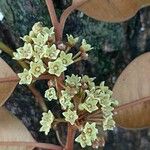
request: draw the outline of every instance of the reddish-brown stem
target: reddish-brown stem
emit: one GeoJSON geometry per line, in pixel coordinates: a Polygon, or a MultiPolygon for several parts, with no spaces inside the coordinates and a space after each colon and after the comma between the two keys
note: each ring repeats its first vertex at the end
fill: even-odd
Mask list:
{"type": "Polygon", "coordinates": [[[50,16],[52,23],[52,24],[54,27],[58,26],[59,23],[57,17],[55,10],[54,5],[52,0],[46,0],[46,5],[47,5],[50,16]]]}
{"type": "Polygon", "coordinates": [[[76,131],[75,127],[73,126],[69,123],[68,124],[68,128],[67,135],[67,139],[66,143],[65,150],[73,150],[73,149],[74,145],[73,147],[74,143],[74,139],[76,131]]]}
{"type": "Polygon", "coordinates": [[[19,142],[13,141],[15,142],[11,141],[13,142],[0,142],[0,146],[12,146],[10,147],[16,146],[31,147],[37,148],[41,148],[51,150],[62,150],[62,147],[52,144],[41,143],[33,142],[19,142]]]}
{"type": "Polygon", "coordinates": [[[60,23],[61,31],[60,29],[61,32],[61,36],[63,34],[63,30],[64,30],[65,23],[68,17],[76,8],[80,6],[88,0],[83,0],[81,1],[74,1],[71,6],[70,6],[65,10],[64,11],[62,15],[61,14],[60,23]]]}
{"type": "Polygon", "coordinates": [[[55,83],[56,89],[58,93],[59,97],[61,94],[61,90],[65,89],[65,86],[63,82],[64,80],[63,75],[62,75],[59,77],[55,78],[55,83]]]}
{"type": "Polygon", "coordinates": [[[58,20],[54,6],[53,1],[51,0],[44,0],[46,1],[46,5],[47,5],[50,16],[52,23],[53,27],[54,25],[55,31],[56,43],[57,43],[61,42],[62,38],[62,35],[59,33],[61,33],[60,29],[61,30],[59,21],[58,20]]]}
{"type": "Polygon", "coordinates": [[[66,9],[61,16],[60,21],[61,31],[60,29],[61,33],[59,34],[63,35],[63,31],[64,29],[65,23],[68,17],[75,9],[76,8],[72,5],[66,9]]]}
{"type": "Polygon", "coordinates": [[[78,7],[80,6],[88,0],[76,1],[75,0],[71,6],[70,6],[65,10],[64,11],[62,15],[61,14],[60,23],[58,20],[54,6],[53,1],[51,0],[45,0],[47,5],[50,16],[52,22],[52,26],[53,25],[55,29],[56,43],[58,43],[62,42],[62,39],[64,27],[66,20],[71,13],[78,7]]]}
{"type": "Polygon", "coordinates": [[[30,89],[34,96],[37,103],[38,103],[42,110],[46,112],[47,110],[48,112],[48,109],[44,101],[44,99],[40,92],[35,88],[34,84],[32,84],[27,87],[30,89]]]}
{"type": "Polygon", "coordinates": [[[63,147],[65,147],[65,146],[62,141],[60,137],[59,132],[58,130],[55,130],[56,134],[58,140],[60,145],[63,147]]]}

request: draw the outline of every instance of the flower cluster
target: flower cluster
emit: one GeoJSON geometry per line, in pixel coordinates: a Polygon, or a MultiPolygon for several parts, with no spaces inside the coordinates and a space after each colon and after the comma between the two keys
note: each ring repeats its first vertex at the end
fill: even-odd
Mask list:
{"type": "MultiPolygon", "coordinates": [[[[77,75],[72,74],[71,76],[66,76],[65,82],[61,91],[61,95],[60,93],[59,95],[54,87],[50,87],[45,93],[45,97],[49,100],[58,100],[61,106],[62,110],[64,110],[65,111],[61,114],[64,116],[64,121],[68,122],[72,125],[75,126],[80,129],[81,133],[75,140],[75,141],[80,143],[82,147],[89,146],[90,146],[94,143],[97,138],[97,135],[99,131],[97,127],[99,125],[102,130],[103,131],[107,130],[111,130],[115,127],[115,123],[113,119],[113,114],[114,106],[117,105],[117,101],[112,99],[111,96],[112,96],[112,92],[108,87],[104,85],[104,81],[98,86],[96,86],[94,82],[94,78],[90,78],[86,75],[80,77],[77,75]]],[[[50,125],[49,128],[51,127],[50,125]]]]}
{"type": "Polygon", "coordinates": [[[78,52],[79,55],[75,55],[78,56],[73,58],[73,54],[68,51],[74,46],[75,46],[78,41],[78,37],[75,38],[71,35],[67,35],[67,40],[66,44],[62,44],[63,48],[61,50],[61,45],[56,45],[55,42],[55,35],[54,28],[43,27],[42,23],[38,22],[37,24],[36,22],[32,28],[32,31],[29,32],[29,35],[25,35],[22,39],[24,42],[24,46],[17,49],[17,50],[18,51],[13,53],[14,57],[14,59],[19,60],[25,61],[29,66],[29,70],[25,69],[24,70],[23,72],[18,74],[18,75],[21,80],[20,79],[20,84],[30,84],[34,78],[38,78],[41,75],[45,73],[59,77],[66,69],[67,71],[67,67],[75,62],[80,60],[84,58],[81,58],[81,53],[84,53],[92,49],[91,45],[86,43],[85,38],[82,42],[81,46],[79,47],[79,51],[83,51],[82,52],[78,52]]]}
{"type": "Polygon", "coordinates": [[[74,127],[76,127],[82,133],[74,140],[77,142],[84,148],[86,146],[92,146],[96,143],[99,138],[99,134],[107,130],[111,130],[115,127],[115,123],[113,119],[113,112],[114,108],[117,104],[117,101],[112,99],[112,91],[102,82],[99,86],[95,85],[94,80],[96,78],[90,78],[86,75],[81,77],[77,75],[66,76],[66,79],[60,83],[61,75],[67,68],[70,65],[76,62],[87,58],[87,52],[93,49],[84,38],[79,45],[79,38],[67,34],[67,42],[65,43],[56,44],[55,39],[55,33],[53,27],[49,28],[42,25],[43,24],[39,22],[35,23],[28,35],[25,35],[22,39],[24,42],[24,46],[17,49],[17,52],[14,52],[14,59],[23,61],[27,67],[23,71],[23,72],[18,74],[20,79],[20,84],[30,84],[34,79],[38,78],[42,75],[46,75],[50,78],[52,74],[52,80],[48,82],[50,87],[45,92],[45,98],[49,101],[56,100],[60,105],[63,111],[62,114],[63,118],[56,118],[49,109],[49,112],[44,112],[42,118],[40,122],[41,126],[40,131],[45,132],[46,136],[49,132],[52,126],[56,126],[57,123],[63,122],[67,122],[74,127]],[[70,52],[74,46],[78,52],[74,55],[75,51],[72,53],[70,52]]]}

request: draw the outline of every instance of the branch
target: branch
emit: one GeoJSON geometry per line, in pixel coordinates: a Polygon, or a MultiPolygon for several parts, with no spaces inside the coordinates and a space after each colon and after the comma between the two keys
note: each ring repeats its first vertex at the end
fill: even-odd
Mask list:
{"type": "Polygon", "coordinates": [[[57,129],[55,130],[57,138],[59,142],[62,147],[66,147],[65,146],[62,141],[59,134],[59,131],[57,129]]]}
{"type": "Polygon", "coordinates": [[[78,0],[80,1],[74,0],[71,6],[70,6],[66,9],[64,11],[61,16],[60,21],[61,33],[62,31],[61,36],[63,34],[63,30],[64,30],[65,23],[69,15],[76,9],[87,1],[89,0],[78,0]]]}
{"type": "Polygon", "coordinates": [[[52,0],[45,0],[46,2],[46,4],[48,8],[49,13],[52,23],[52,24],[54,27],[55,29],[57,27],[59,23],[57,17],[55,10],[54,5],[52,0]]]}
{"type": "Polygon", "coordinates": [[[47,112],[48,110],[47,106],[46,105],[43,97],[40,92],[36,89],[34,84],[32,84],[27,87],[30,89],[34,96],[36,101],[44,112],[47,112]]]}
{"type": "Polygon", "coordinates": [[[15,146],[19,146],[28,147],[41,148],[51,150],[62,150],[62,147],[52,144],[41,143],[33,142],[15,142],[11,141],[13,142],[0,142],[0,146],[12,146],[10,147],[15,146]]]}
{"type": "Polygon", "coordinates": [[[68,122],[68,127],[67,136],[67,140],[65,148],[65,150],[73,150],[74,140],[74,138],[76,131],[75,127],[73,126],[69,123],[68,122]]]}
{"type": "Polygon", "coordinates": [[[78,7],[85,3],[88,0],[74,0],[71,6],[70,6],[66,9],[64,11],[61,16],[60,21],[59,23],[54,6],[53,1],[51,0],[44,0],[46,1],[46,5],[47,5],[50,16],[52,23],[53,27],[54,25],[55,30],[56,42],[57,44],[63,41],[62,40],[62,39],[64,27],[66,20],[71,13],[78,7]]]}
{"type": "Polygon", "coordinates": [[[46,2],[46,4],[48,8],[49,13],[52,23],[52,24],[55,29],[56,42],[59,43],[61,41],[62,37],[60,35],[61,31],[60,30],[60,26],[56,13],[53,2],[52,0],[45,0],[46,2]]]}

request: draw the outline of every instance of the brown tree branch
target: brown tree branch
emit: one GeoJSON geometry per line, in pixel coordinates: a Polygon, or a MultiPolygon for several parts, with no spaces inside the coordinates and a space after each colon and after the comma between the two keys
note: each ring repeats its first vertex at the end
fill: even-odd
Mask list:
{"type": "Polygon", "coordinates": [[[57,27],[59,23],[58,20],[54,6],[53,1],[51,0],[45,0],[46,2],[46,4],[48,8],[49,13],[52,23],[52,25],[56,28],[57,27]]]}
{"type": "Polygon", "coordinates": [[[59,131],[57,129],[55,130],[57,138],[59,142],[62,147],[66,147],[65,146],[62,141],[59,134],[59,131]]]}
{"type": "Polygon", "coordinates": [[[65,150],[73,150],[73,149],[74,145],[73,147],[74,143],[74,139],[76,131],[75,127],[73,126],[69,123],[68,122],[68,127],[67,136],[67,140],[65,148],[65,150]]]}
{"type": "Polygon", "coordinates": [[[66,9],[64,11],[61,16],[60,20],[60,24],[61,30],[60,28],[61,33],[59,34],[63,35],[63,31],[64,29],[65,23],[69,15],[76,9],[87,1],[88,0],[74,0],[71,6],[70,6],[66,9]]]}
{"type": "Polygon", "coordinates": [[[60,29],[61,30],[60,26],[56,13],[53,2],[52,0],[45,0],[46,2],[46,4],[48,8],[49,13],[52,23],[53,27],[55,28],[55,32],[56,42],[57,43],[61,42],[62,38],[60,34],[61,33],[60,29]]]}
{"type": "Polygon", "coordinates": [[[30,92],[34,93],[34,96],[36,101],[44,112],[47,112],[48,110],[47,106],[46,105],[43,97],[40,92],[36,89],[34,84],[29,85],[28,88],[32,91],[30,92]]]}

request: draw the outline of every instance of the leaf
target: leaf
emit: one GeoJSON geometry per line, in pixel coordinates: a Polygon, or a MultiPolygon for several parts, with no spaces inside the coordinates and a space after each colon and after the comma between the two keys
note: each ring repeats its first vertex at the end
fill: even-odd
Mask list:
{"type": "MultiPolygon", "coordinates": [[[[90,17],[94,18],[98,20],[110,22],[119,22],[124,21],[130,18],[135,15],[137,11],[143,7],[150,5],[150,0],[87,0],[80,0],[80,4],[81,2],[82,1],[83,1],[83,4],[78,7],[77,9],[83,12],[90,17]]],[[[73,5],[76,5],[76,3],[79,3],[79,0],[73,0],[73,5]]]]}
{"type": "Polygon", "coordinates": [[[6,78],[16,77],[17,79],[17,75],[16,74],[8,65],[1,57],[0,60],[0,105],[1,107],[10,96],[14,90],[18,82],[19,81],[13,81],[9,82],[11,81],[7,82],[3,82],[3,78],[8,79],[6,78]]]}
{"type": "Polygon", "coordinates": [[[120,107],[115,110],[119,113],[115,116],[116,123],[122,127],[129,128],[145,128],[150,126],[150,52],[148,52],[138,57],[129,64],[121,74],[118,79],[113,89],[113,98],[117,99],[119,102],[120,107]]]}
{"type": "MultiPolygon", "coordinates": [[[[34,140],[29,132],[23,124],[14,116],[7,110],[3,107],[0,107],[0,142],[9,142],[7,141],[13,142],[11,141],[16,142],[35,142],[35,140],[34,140]]],[[[8,146],[1,146],[0,144],[0,149],[3,150],[31,150],[34,148],[30,147],[26,147],[14,146],[16,147],[8,146]]]]}

